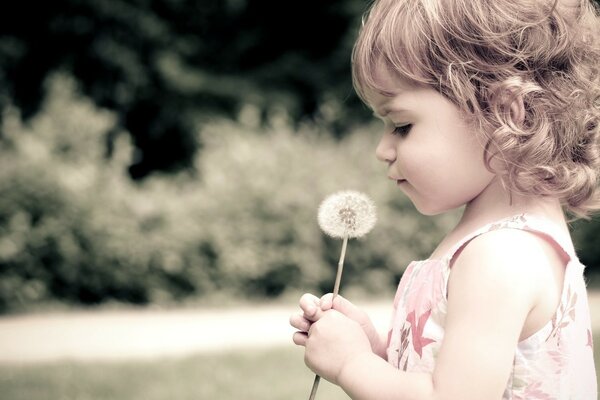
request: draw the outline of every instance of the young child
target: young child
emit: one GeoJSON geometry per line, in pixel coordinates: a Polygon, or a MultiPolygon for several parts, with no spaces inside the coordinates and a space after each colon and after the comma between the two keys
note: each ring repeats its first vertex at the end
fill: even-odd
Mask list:
{"type": "Polygon", "coordinates": [[[366,314],[342,297],[303,295],[300,300],[301,313],[290,317],[290,324],[297,329],[292,341],[305,348],[305,363],[317,374],[342,387],[352,399],[486,399],[597,399],[591,325],[582,266],[575,253],[564,214],[583,218],[598,209],[598,178],[600,171],[600,25],[598,11],[591,0],[375,0],[365,18],[353,51],[353,78],[358,93],[385,125],[375,156],[387,165],[387,175],[423,215],[434,215],[464,206],[462,218],[426,260],[410,262],[398,286],[390,332],[378,333],[366,314]]]}

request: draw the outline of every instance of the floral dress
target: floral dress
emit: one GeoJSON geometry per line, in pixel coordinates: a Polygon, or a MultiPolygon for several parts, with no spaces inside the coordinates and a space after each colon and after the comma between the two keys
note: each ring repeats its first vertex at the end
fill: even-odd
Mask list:
{"type": "Polygon", "coordinates": [[[590,315],[583,273],[584,267],[576,257],[571,240],[548,221],[522,214],[487,225],[464,238],[443,258],[438,260],[431,259],[411,262],[404,273],[398,287],[394,302],[394,309],[387,351],[388,362],[400,370],[432,373],[435,367],[437,355],[443,340],[447,305],[447,285],[450,272],[450,262],[455,254],[475,237],[492,230],[510,228],[534,232],[547,240],[556,248],[568,257],[565,273],[561,301],[551,321],[538,331],[518,344],[515,350],[512,370],[502,398],[514,400],[528,399],[585,400],[597,400],[597,392],[590,315]]]}

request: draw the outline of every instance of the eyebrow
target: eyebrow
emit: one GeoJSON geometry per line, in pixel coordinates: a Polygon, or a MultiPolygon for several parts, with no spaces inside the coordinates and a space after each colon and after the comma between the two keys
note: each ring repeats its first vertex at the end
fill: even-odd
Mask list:
{"type": "Polygon", "coordinates": [[[373,114],[374,116],[379,118],[383,118],[388,115],[391,111],[390,107],[389,106],[385,106],[381,109],[381,113],[378,113],[376,109],[374,107],[373,110],[373,114]]]}
{"type": "Polygon", "coordinates": [[[405,112],[408,110],[402,109],[393,109],[389,107],[383,107],[382,112],[380,115],[374,108],[373,111],[373,115],[378,118],[382,118],[381,119],[387,116],[388,114],[396,112],[405,112]]]}
{"type": "Polygon", "coordinates": [[[381,114],[380,114],[376,111],[374,109],[372,115],[377,118],[382,119],[383,119],[388,113],[386,109],[385,112],[381,114]]]}

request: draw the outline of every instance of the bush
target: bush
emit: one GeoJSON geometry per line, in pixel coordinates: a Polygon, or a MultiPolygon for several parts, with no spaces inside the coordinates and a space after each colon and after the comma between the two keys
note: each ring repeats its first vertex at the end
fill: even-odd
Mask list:
{"type": "Polygon", "coordinates": [[[134,189],[121,172],[124,165],[123,154],[118,154],[108,163],[104,156],[104,135],[114,122],[114,116],[93,107],[89,101],[73,96],[73,86],[64,77],[53,81],[53,94],[44,105],[44,113],[24,127],[14,110],[7,110],[3,130],[3,143],[0,164],[0,273],[0,308],[4,310],[52,299],[76,303],[93,304],[109,299],[114,299],[138,303],[147,301],[145,282],[139,279],[147,262],[135,254],[142,252],[136,244],[137,222],[130,219],[132,205],[127,193],[134,189]]]}
{"type": "Polygon", "coordinates": [[[322,199],[333,191],[351,188],[369,193],[378,205],[379,223],[370,235],[349,245],[344,288],[361,285],[367,293],[393,288],[407,261],[424,256],[449,218],[430,221],[419,218],[408,202],[396,193],[383,178],[385,171],[372,156],[375,138],[371,128],[350,135],[343,142],[335,142],[328,133],[307,127],[294,131],[280,117],[273,118],[274,127],[264,132],[253,126],[246,109],[240,121],[214,121],[199,133],[206,147],[196,162],[196,172],[154,176],[139,184],[129,180],[125,170],[134,155],[127,134],[114,131],[115,115],[95,107],[79,95],[72,81],[60,75],[49,82],[50,93],[39,116],[25,127],[14,109],[5,111],[0,167],[0,308],[7,311],[50,300],[75,304],[96,304],[113,300],[134,303],[166,303],[192,298],[208,298],[214,295],[258,298],[279,296],[290,290],[330,291],[341,244],[324,236],[316,224],[316,211],[322,199]],[[111,155],[106,155],[107,136],[115,138],[111,155]]]}

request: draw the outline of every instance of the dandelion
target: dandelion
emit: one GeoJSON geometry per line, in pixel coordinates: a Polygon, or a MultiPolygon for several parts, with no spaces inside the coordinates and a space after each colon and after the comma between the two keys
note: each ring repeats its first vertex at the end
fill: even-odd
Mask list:
{"type": "MultiPolygon", "coordinates": [[[[347,245],[348,239],[361,237],[368,233],[374,226],[376,221],[375,205],[368,196],[360,192],[348,190],[335,193],[329,196],[323,201],[319,207],[318,216],[318,222],[321,229],[328,235],[335,238],[342,238],[343,242],[333,292],[333,300],[338,295],[347,245]]],[[[319,375],[316,375],[309,398],[309,400],[314,400],[320,379],[319,375]]]]}
{"type": "Polygon", "coordinates": [[[356,191],[347,190],[335,193],[327,197],[320,205],[318,215],[318,222],[321,229],[328,235],[335,238],[344,238],[346,235],[350,238],[355,238],[362,237],[374,227],[376,221],[375,208],[374,204],[370,198],[364,194],[356,191]]]}

